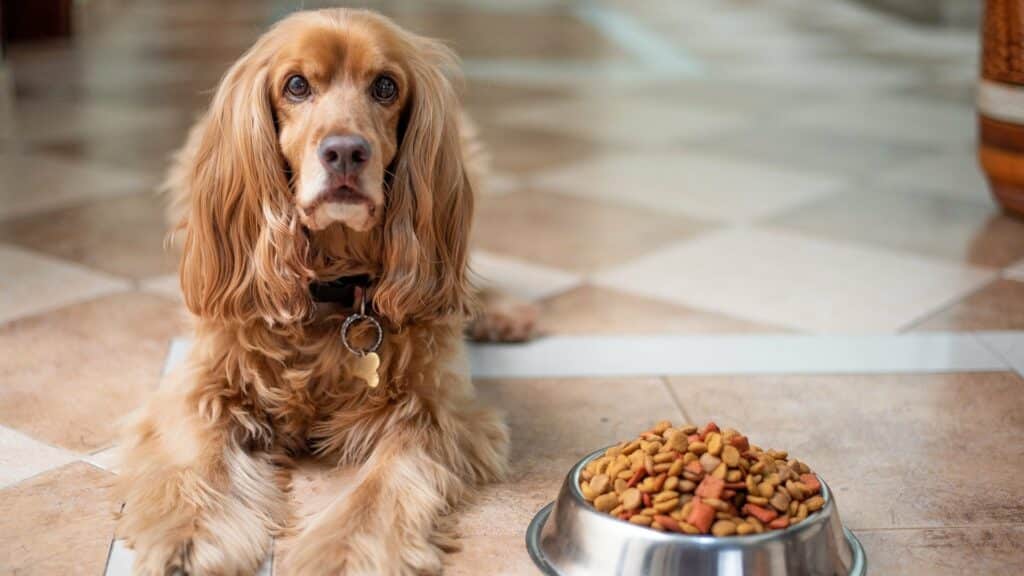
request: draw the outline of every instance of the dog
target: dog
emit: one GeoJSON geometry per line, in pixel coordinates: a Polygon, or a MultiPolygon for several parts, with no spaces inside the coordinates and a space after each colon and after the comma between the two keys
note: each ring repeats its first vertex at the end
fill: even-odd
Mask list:
{"type": "MultiPolygon", "coordinates": [[[[224,74],[207,112],[192,129],[169,174],[168,185],[181,216],[181,288],[193,321],[193,345],[187,361],[168,376],[126,429],[117,494],[124,503],[117,532],[136,551],[136,574],[252,575],[267,555],[274,537],[294,530],[296,537],[283,562],[291,574],[435,574],[451,541],[444,517],[478,485],[499,480],[506,471],[509,435],[501,415],[477,401],[464,354],[463,335],[476,298],[466,263],[475,192],[481,173],[481,149],[459,107],[457,59],[443,44],[408,32],[381,15],[362,10],[333,9],[292,14],[272,27],[224,74]],[[291,458],[310,454],[332,465],[359,467],[352,486],[301,528],[293,529],[288,497],[291,458]]],[[[508,330],[492,320],[476,331],[513,339],[529,333],[531,327],[508,330]]]]}

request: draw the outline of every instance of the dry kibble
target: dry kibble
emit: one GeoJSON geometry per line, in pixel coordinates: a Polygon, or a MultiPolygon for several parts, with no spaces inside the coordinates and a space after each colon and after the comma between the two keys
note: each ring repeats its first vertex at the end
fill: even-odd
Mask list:
{"type": "Polygon", "coordinates": [[[579,491],[597,510],[637,525],[660,531],[688,534],[712,534],[719,537],[741,536],[785,529],[805,520],[825,505],[820,481],[805,463],[789,458],[787,451],[765,450],[749,442],[747,437],[730,428],[721,429],[712,422],[701,428],[689,424],[675,428],[667,421],[661,421],[636,439],[613,446],[583,467],[579,476],[579,491]]]}
{"type": "Polygon", "coordinates": [[[720,520],[715,522],[711,530],[713,535],[720,537],[729,536],[737,533],[737,527],[735,523],[727,520],[720,520]]]}

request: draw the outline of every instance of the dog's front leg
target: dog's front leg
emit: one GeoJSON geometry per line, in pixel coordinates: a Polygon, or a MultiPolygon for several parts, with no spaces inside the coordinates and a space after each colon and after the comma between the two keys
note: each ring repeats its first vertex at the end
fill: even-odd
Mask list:
{"type": "Polygon", "coordinates": [[[442,568],[442,536],[438,531],[438,522],[464,490],[464,480],[451,470],[432,450],[431,433],[408,430],[393,430],[378,445],[361,470],[354,487],[313,520],[298,538],[294,546],[284,557],[291,576],[319,576],[328,574],[375,575],[438,574],[442,568]]]}
{"type": "Polygon", "coordinates": [[[164,575],[178,570],[190,575],[253,575],[268,552],[273,535],[285,523],[287,502],[283,491],[281,473],[269,454],[252,450],[243,445],[245,435],[234,418],[223,412],[218,415],[203,412],[198,406],[196,390],[204,384],[191,375],[163,389],[145,406],[126,436],[119,487],[125,505],[118,524],[118,536],[126,539],[136,553],[134,573],[149,575],[164,575]]]}

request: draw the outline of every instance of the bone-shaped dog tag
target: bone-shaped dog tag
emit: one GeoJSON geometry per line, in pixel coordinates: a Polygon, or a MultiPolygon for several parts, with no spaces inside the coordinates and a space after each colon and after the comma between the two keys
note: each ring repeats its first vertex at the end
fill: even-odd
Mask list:
{"type": "Polygon", "coordinates": [[[355,376],[363,379],[370,388],[376,388],[379,383],[378,369],[380,365],[380,359],[377,353],[371,352],[363,356],[357,357],[353,366],[353,372],[355,376]]]}

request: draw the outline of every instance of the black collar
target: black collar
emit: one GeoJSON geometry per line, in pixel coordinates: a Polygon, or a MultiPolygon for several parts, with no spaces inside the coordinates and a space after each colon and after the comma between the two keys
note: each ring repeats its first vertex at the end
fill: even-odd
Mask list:
{"type": "Polygon", "coordinates": [[[314,282],[309,285],[310,294],[315,302],[335,303],[345,308],[351,308],[356,306],[356,288],[366,289],[370,287],[373,280],[371,276],[367,274],[342,277],[326,282],[314,282]]]}

